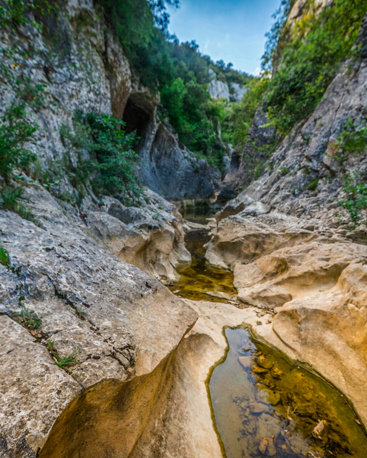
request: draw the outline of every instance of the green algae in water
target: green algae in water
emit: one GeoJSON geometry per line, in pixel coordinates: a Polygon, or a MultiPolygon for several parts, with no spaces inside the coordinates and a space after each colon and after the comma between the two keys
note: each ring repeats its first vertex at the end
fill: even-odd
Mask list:
{"type": "Polygon", "coordinates": [[[226,357],[213,371],[209,382],[209,390],[216,426],[227,458],[261,458],[265,457],[288,458],[367,458],[367,438],[362,427],[357,424],[355,414],[343,396],[331,385],[320,377],[311,373],[301,366],[290,362],[284,355],[253,339],[248,329],[227,329],[225,333],[229,347],[226,357]]]}
{"type": "Polygon", "coordinates": [[[219,302],[225,302],[230,299],[237,293],[233,286],[233,276],[232,272],[215,268],[206,264],[205,262],[194,258],[190,266],[179,266],[177,270],[180,276],[180,281],[169,287],[171,291],[181,297],[193,300],[201,300],[219,302]]]}
{"type": "Polygon", "coordinates": [[[208,234],[209,230],[191,231],[185,238],[186,245],[192,256],[192,260],[191,264],[183,264],[177,267],[177,271],[180,276],[180,280],[173,285],[169,286],[170,290],[181,297],[193,300],[202,300],[220,302],[224,302],[236,295],[236,290],[233,286],[233,273],[230,271],[216,268],[208,264],[205,259],[205,250],[204,246],[212,237],[208,234]]]}

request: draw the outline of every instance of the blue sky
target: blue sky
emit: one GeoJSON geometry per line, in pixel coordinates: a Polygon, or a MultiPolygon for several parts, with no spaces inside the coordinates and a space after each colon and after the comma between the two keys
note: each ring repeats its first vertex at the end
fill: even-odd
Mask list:
{"type": "Polygon", "coordinates": [[[232,61],[234,68],[253,74],[258,73],[266,39],[264,34],[269,31],[273,22],[272,15],[280,5],[280,0],[180,0],[180,9],[169,8],[170,16],[169,32],[176,34],[180,41],[188,41],[195,40],[198,44],[202,53],[208,55],[215,61],[222,59],[227,63],[232,61]]]}

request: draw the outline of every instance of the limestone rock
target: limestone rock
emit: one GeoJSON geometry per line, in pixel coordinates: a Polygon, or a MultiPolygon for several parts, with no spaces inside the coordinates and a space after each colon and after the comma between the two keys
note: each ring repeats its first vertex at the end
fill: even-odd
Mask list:
{"type": "MultiPolygon", "coordinates": [[[[196,310],[200,317],[192,330],[188,333],[174,352],[169,356],[150,374],[136,378],[127,383],[115,382],[104,383],[91,388],[71,404],[57,421],[44,448],[40,454],[40,458],[53,458],[57,452],[58,458],[69,457],[80,451],[90,458],[102,457],[107,448],[112,456],[119,454],[123,456],[155,458],[169,456],[176,458],[199,456],[203,458],[221,458],[222,454],[213,426],[211,412],[207,398],[206,382],[209,370],[223,355],[227,344],[222,332],[223,326],[237,326],[244,321],[253,324],[256,319],[256,310],[252,309],[240,310],[227,304],[218,304],[210,302],[186,301],[196,310]]],[[[257,402],[253,406],[254,415],[261,415],[262,408],[257,402]]],[[[272,328],[260,330],[266,335],[272,328]]]]}
{"type": "MultiPolygon", "coordinates": [[[[306,220],[272,212],[265,215],[247,217],[240,214],[219,220],[217,232],[209,246],[206,256],[209,261],[225,266],[231,266],[234,272],[234,283],[238,291],[238,298],[246,304],[274,309],[273,330],[287,346],[293,350],[299,359],[308,363],[334,384],[351,399],[363,421],[367,421],[367,405],[362,389],[367,379],[367,362],[364,350],[367,337],[365,324],[367,319],[365,309],[367,282],[367,247],[352,241],[319,220],[306,220]]],[[[273,368],[270,372],[275,379],[282,375],[273,368]]]]}
{"type": "Polygon", "coordinates": [[[0,265],[0,283],[1,313],[9,316],[18,311],[20,302],[39,316],[42,322],[38,332],[43,337],[36,339],[23,327],[6,316],[0,316],[0,329],[3,345],[0,354],[0,393],[1,452],[4,457],[33,457],[43,444],[52,425],[66,405],[83,390],[103,380],[113,379],[123,381],[135,374],[140,375],[150,372],[169,354],[175,349],[187,331],[196,321],[197,315],[188,305],[174,296],[161,284],[137,268],[118,259],[92,237],[87,227],[64,215],[57,203],[48,192],[36,187],[28,187],[27,192],[28,204],[39,223],[39,227],[11,212],[0,211],[1,242],[9,253],[12,270],[0,265]],[[61,357],[69,355],[76,350],[80,351],[79,364],[62,368],[55,366],[51,353],[46,350],[49,342],[61,357]]]}
{"type": "Polygon", "coordinates": [[[175,269],[179,262],[188,262],[192,259],[184,243],[184,229],[181,215],[175,211],[175,206],[169,203],[152,191],[147,189],[147,195],[150,203],[139,208],[123,206],[118,200],[110,197],[103,197],[103,205],[99,207],[89,201],[84,202],[83,211],[85,218],[85,222],[94,235],[100,239],[114,255],[123,260],[140,268],[152,276],[163,279],[175,280],[177,276],[175,269]]]}

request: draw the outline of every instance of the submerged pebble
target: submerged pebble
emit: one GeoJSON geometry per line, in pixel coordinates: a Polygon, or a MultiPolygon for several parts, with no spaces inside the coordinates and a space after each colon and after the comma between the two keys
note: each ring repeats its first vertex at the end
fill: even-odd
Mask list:
{"type": "Polygon", "coordinates": [[[225,333],[229,344],[229,349],[225,360],[214,369],[209,382],[209,389],[218,433],[223,443],[227,458],[263,458],[267,457],[286,458],[366,458],[367,440],[364,429],[355,422],[355,414],[338,391],[325,381],[298,365],[294,365],[283,355],[254,340],[248,329],[226,329],[225,333]]]}

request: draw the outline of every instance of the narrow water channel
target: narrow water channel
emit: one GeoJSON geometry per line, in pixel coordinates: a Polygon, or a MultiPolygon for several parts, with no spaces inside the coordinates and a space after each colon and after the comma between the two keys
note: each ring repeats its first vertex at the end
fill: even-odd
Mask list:
{"type": "MultiPolygon", "coordinates": [[[[329,383],[300,365],[292,362],[284,355],[255,340],[248,328],[228,329],[224,330],[228,345],[228,351],[212,372],[208,381],[208,390],[216,429],[221,443],[223,454],[226,458],[264,458],[268,457],[283,458],[367,458],[367,436],[353,410],[345,398],[329,383]]],[[[230,299],[236,294],[233,284],[233,276],[231,272],[213,268],[205,262],[205,245],[210,239],[209,229],[202,228],[189,232],[186,236],[185,242],[192,255],[192,264],[179,266],[180,281],[170,288],[177,295],[194,300],[210,300],[218,302],[230,299]]],[[[206,224],[211,212],[200,209],[198,213],[192,211],[184,213],[184,218],[197,223],[206,224]]]]}
{"type": "Polygon", "coordinates": [[[183,216],[186,220],[203,225],[202,227],[192,230],[185,235],[185,245],[190,252],[192,257],[191,264],[184,263],[175,268],[180,276],[179,281],[169,286],[169,288],[172,292],[181,297],[193,300],[201,300],[217,302],[226,302],[235,298],[237,292],[233,285],[233,273],[227,270],[216,268],[208,264],[205,259],[205,245],[211,240],[210,227],[204,227],[217,210],[217,207],[207,206],[202,206],[194,208],[191,207],[181,210],[183,216]]]}
{"type": "Polygon", "coordinates": [[[229,347],[225,358],[215,367],[208,383],[212,408],[214,413],[216,427],[222,443],[224,453],[227,458],[262,458],[266,457],[287,458],[367,458],[367,438],[354,413],[344,397],[331,385],[298,364],[293,364],[283,355],[256,341],[249,330],[244,328],[234,329],[226,328],[225,334],[229,347]]]}

